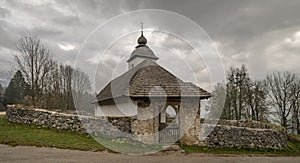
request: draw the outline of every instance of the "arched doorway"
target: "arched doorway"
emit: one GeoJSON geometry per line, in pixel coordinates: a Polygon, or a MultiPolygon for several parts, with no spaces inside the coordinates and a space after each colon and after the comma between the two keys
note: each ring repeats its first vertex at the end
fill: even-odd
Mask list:
{"type": "Polygon", "coordinates": [[[170,143],[174,143],[178,141],[179,137],[179,116],[178,111],[179,107],[177,106],[172,105],[168,105],[162,109],[159,115],[159,143],[163,144],[170,143]]]}

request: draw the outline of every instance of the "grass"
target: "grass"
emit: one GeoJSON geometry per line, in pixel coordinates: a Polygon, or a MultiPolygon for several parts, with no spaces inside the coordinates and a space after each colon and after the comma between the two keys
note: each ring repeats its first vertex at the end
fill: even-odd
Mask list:
{"type": "Polygon", "coordinates": [[[79,134],[69,131],[63,131],[55,129],[47,128],[24,124],[19,124],[10,122],[6,120],[4,115],[0,115],[0,144],[5,144],[14,146],[21,145],[29,146],[48,147],[53,147],[65,149],[71,149],[89,151],[102,151],[106,149],[105,147],[108,147],[108,151],[112,152],[131,153],[150,153],[154,151],[158,151],[162,149],[161,146],[152,146],[143,144],[129,139],[119,138],[120,139],[101,138],[97,141],[92,137],[87,134],[79,134]],[[97,143],[100,142],[101,144],[97,143]]]}
{"type": "Polygon", "coordinates": [[[44,147],[52,147],[70,149],[82,150],[91,151],[101,151],[105,149],[104,147],[97,142],[90,136],[86,134],[78,134],[68,131],[60,131],[55,129],[43,128],[35,126],[23,124],[18,124],[9,122],[6,120],[4,115],[0,115],[0,144],[5,144],[14,146],[19,145],[33,146],[44,147]]]}
{"type": "Polygon", "coordinates": [[[284,149],[257,149],[259,148],[253,149],[245,149],[229,148],[225,148],[213,149],[205,147],[181,146],[187,153],[201,153],[220,154],[237,154],[235,155],[246,154],[250,155],[253,154],[269,155],[284,156],[300,156],[300,135],[289,135],[290,139],[288,143],[288,147],[284,149]]]}
{"type": "Polygon", "coordinates": [[[137,141],[131,139],[125,138],[119,138],[113,139],[109,138],[105,138],[101,137],[103,138],[99,138],[99,142],[110,149],[110,150],[119,152],[120,153],[135,154],[139,154],[154,153],[162,150],[162,146],[160,145],[147,145],[137,141]]]}
{"type": "MultiPolygon", "coordinates": [[[[14,146],[21,145],[31,146],[46,147],[53,147],[67,149],[71,149],[89,151],[102,151],[106,149],[105,146],[109,147],[109,151],[115,151],[125,153],[149,153],[161,150],[161,146],[151,146],[147,145],[128,139],[120,138],[118,139],[102,138],[98,140],[101,144],[100,144],[90,136],[86,134],[78,134],[73,132],[56,130],[57,129],[44,128],[31,125],[13,123],[9,122],[5,119],[5,115],[0,115],[0,144],[5,144],[14,146]]],[[[250,154],[277,155],[296,156],[300,156],[300,135],[289,135],[290,139],[288,143],[288,148],[279,150],[269,149],[244,149],[228,148],[212,149],[203,147],[181,146],[187,153],[199,153],[222,154],[250,154]]]]}

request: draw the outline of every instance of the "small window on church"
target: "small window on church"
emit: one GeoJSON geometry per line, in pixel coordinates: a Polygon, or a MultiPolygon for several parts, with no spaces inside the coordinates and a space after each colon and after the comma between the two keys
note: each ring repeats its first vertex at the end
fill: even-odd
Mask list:
{"type": "Polygon", "coordinates": [[[134,64],[132,64],[132,67],[134,67],[134,64]]]}

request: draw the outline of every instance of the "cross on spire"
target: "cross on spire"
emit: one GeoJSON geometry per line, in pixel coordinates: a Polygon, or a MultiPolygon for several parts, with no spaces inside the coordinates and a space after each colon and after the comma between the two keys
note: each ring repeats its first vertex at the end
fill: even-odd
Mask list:
{"type": "Polygon", "coordinates": [[[141,35],[143,35],[143,22],[141,22],[141,35]]]}
{"type": "Polygon", "coordinates": [[[141,35],[138,39],[137,41],[139,45],[137,47],[145,46],[147,44],[147,40],[143,35],[143,22],[141,22],[141,35]]]}

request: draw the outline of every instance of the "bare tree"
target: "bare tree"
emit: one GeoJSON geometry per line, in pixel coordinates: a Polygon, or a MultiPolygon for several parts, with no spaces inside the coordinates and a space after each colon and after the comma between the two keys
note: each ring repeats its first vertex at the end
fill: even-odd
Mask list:
{"type": "Polygon", "coordinates": [[[274,73],[267,75],[266,79],[265,81],[269,91],[268,92],[268,99],[270,100],[270,104],[273,106],[276,111],[275,112],[280,119],[280,124],[286,128],[287,130],[288,128],[288,121],[291,115],[292,110],[294,105],[293,86],[296,81],[296,75],[289,72],[284,72],[282,73],[274,73]]]}
{"type": "MultiPolygon", "coordinates": [[[[222,94],[225,96],[225,102],[223,111],[221,117],[223,119],[233,119],[237,120],[244,119],[260,121],[266,122],[267,118],[268,110],[265,102],[266,98],[266,88],[263,81],[252,81],[248,73],[245,65],[242,65],[241,68],[237,68],[231,67],[230,68],[227,74],[227,81],[225,89],[226,93],[222,94]]],[[[220,86],[215,88],[222,89],[220,86]]]]}
{"type": "Polygon", "coordinates": [[[74,102],[75,108],[76,106],[77,111],[82,112],[89,112],[89,114],[93,114],[94,109],[91,104],[92,100],[91,91],[91,84],[89,78],[87,74],[77,69],[73,71],[72,78],[72,91],[74,102]]]}
{"type": "Polygon", "coordinates": [[[227,118],[227,114],[226,110],[223,111],[225,101],[226,93],[226,87],[224,83],[217,83],[217,85],[215,85],[213,90],[212,92],[212,96],[208,101],[210,105],[207,105],[205,109],[209,110],[209,112],[207,116],[207,118],[212,119],[216,119],[218,118],[225,119],[227,118]]]}
{"type": "Polygon", "coordinates": [[[245,109],[246,110],[245,115],[246,119],[249,119],[258,121],[267,122],[267,117],[269,113],[268,108],[266,102],[267,93],[267,89],[263,81],[250,81],[252,82],[248,82],[247,87],[245,99],[246,104],[245,109]]]}
{"type": "Polygon", "coordinates": [[[46,75],[49,69],[49,63],[51,60],[50,54],[50,50],[34,35],[33,34],[29,34],[29,35],[22,37],[16,44],[16,48],[18,49],[19,53],[14,54],[15,59],[17,63],[18,69],[20,69],[24,75],[25,78],[27,82],[30,86],[32,101],[32,105],[34,106],[36,105],[36,101],[39,101],[40,94],[42,93],[41,90],[43,89],[41,84],[45,78],[46,75]]]}
{"type": "Polygon", "coordinates": [[[43,108],[48,109],[55,109],[53,108],[59,109],[61,108],[60,97],[61,95],[60,90],[61,92],[60,81],[61,76],[59,73],[58,66],[57,62],[53,61],[50,61],[49,63],[48,72],[47,72],[45,80],[43,80],[42,88],[42,94],[40,98],[40,103],[43,108]]]}
{"type": "Polygon", "coordinates": [[[62,104],[64,108],[68,110],[73,109],[74,109],[73,99],[72,94],[72,78],[74,70],[71,66],[68,66],[60,65],[60,71],[62,79],[61,78],[62,82],[61,85],[62,93],[63,95],[61,99],[63,99],[63,100],[62,104]]]}
{"type": "Polygon", "coordinates": [[[251,81],[247,72],[246,66],[242,65],[241,69],[237,68],[231,67],[227,75],[226,94],[225,104],[224,109],[224,113],[222,117],[226,119],[234,119],[238,120],[242,119],[242,118],[244,111],[244,106],[246,105],[245,96],[246,96],[247,84],[251,81]]]}
{"type": "Polygon", "coordinates": [[[77,92],[81,94],[83,94],[89,92],[91,90],[91,86],[89,78],[87,74],[83,72],[78,69],[77,69],[73,71],[72,78],[72,85],[73,91],[77,92]]]}
{"type": "Polygon", "coordinates": [[[85,99],[81,100],[80,98],[84,98],[88,97],[90,89],[90,82],[88,76],[84,73],[82,71],[73,69],[72,67],[59,64],[50,57],[50,50],[34,35],[30,34],[23,37],[18,41],[17,40],[16,46],[19,51],[19,53],[14,54],[18,69],[20,69],[27,83],[30,85],[29,94],[31,97],[31,103],[33,106],[37,106],[47,109],[60,109],[64,110],[75,109],[73,97],[76,97],[78,101],[84,101],[85,99]],[[73,92],[74,96],[71,96],[73,92]]]}
{"type": "Polygon", "coordinates": [[[300,81],[298,77],[296,80],[297,81],[293,83],[291,91],[292,95],[292,117],[291,132],[294,133],[300,134],[300,81]]]}

